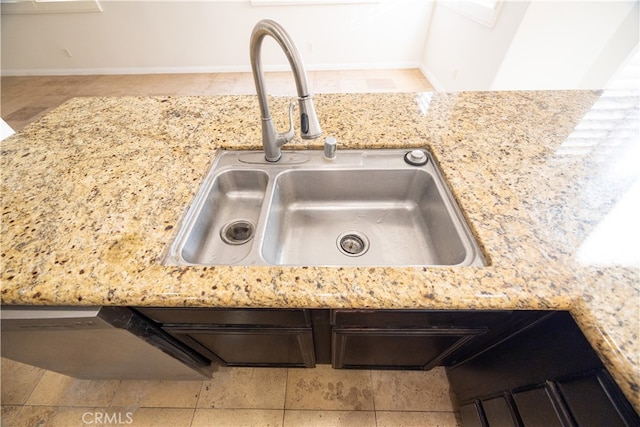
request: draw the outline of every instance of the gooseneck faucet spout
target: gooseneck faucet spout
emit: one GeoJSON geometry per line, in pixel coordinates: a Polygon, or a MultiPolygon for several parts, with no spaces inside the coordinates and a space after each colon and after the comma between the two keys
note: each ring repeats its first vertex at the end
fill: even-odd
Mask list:
{"type": "Polygon", "coordinates": [[[284,133],[277,133],[271,115],[266,92],[261,60],[261,48],[264,37],[268,35],[276,40],[286,55],[293,73],[297,90],[300,115],[301,138],[306,139],[314,139],[320,137],[322,132],[315,110],[301,56],[291,38],[281,25],[271,20],[261,20],[256,24],[251,35],[250,50],[251,65],[255,84],[260,106],[262,122],[262,137],[266,161],[277,162],[281,156],[281,146],[294,138],[293,115],[295,103],[290,103],[289,110],[290,129],[284,133]]]}

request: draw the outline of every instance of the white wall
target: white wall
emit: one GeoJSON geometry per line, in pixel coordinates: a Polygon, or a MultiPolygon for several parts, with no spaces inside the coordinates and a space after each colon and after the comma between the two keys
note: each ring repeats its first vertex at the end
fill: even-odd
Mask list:
{"type": "Polygon", "coordinates": [[[509,1],[503,3],[496,21],[492,28],[478,22],[452,8],[445,2],[439,0],[434,7],[425,45],[421,69],[437,90],[457,91],[468,90],[488,90],[493,80],[512,39],[529,6],[529,2],[519,2],[509,1]]]}
{"type": "Polygon", "coordinates": [[[608,80],[638,44],[638,2],[634,0],[618,1],[549,1],[535,0],[531,1],[505,1],[493,27],[489,28],[458,12],[442,1],[436,3],[429,28],[421,68],[436,89],[449,91],[480,90],[515,90],[586,89],[603,88],[608,80]]]}
{"type": "Polygon", "coordinates": [[[634,1],[562,1],[558,2],[532,2],[513,39],[490,88],[500,90],[516,89],[524,86],[529,89],[582,89],[603,88],[609,78],[638,43],[638,4],[634,1]]]}
{"type": "MultiPolygon", "coordinates": [[[[106,1],[102,0],[103,13],[16,15],[1,15],[2,75],[47,74],[77,74],[249,71],[249,40],[252,28],[259,19],[271,18],[282,24],[291,35],[302,54],[308,69],[415,68],[420,64],[425,30],[429,21],[432,3],[424,0],[381,0],[377,3],[255,7],[247,1],[106,1]]],[[[266,69],[286,69],[286,59],[271,39],[266,38],[263,57],[266,69]]]]}

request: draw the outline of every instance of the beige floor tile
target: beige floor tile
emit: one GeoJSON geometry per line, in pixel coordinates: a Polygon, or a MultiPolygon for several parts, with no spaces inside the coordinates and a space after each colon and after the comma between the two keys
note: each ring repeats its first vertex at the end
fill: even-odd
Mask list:
{"type": "Polygon", "coordinates": [[[300,410],[286,410],[284,417],[284,426],[287,427],[351,427],[376,427],[376,417],[374,411],[322,411],[300,410]]]}
{"type": "Polygon", "coordinates": [[[89,83],[79,87],[77,91],[74,95],[77,96],[117,96],[134,95],[138,88],[135,83],[130,80],[130,76],[120,75],[100,75],[89,83]]]}
{"type": "Polygon", "coordinates": [[[455,413],[449,412],[402,412],[376,411],[377,427],[422,427],[426,426],[433,427],[458,427],[459,425],[456,418],[455,413]]]}
{"type": "Polygon", "coordinates": [[[0,375],[1,385],[1,396],[0,400],[3,405],[20,405],[25,403],[40,381],[46,371],[36,367],[11,360],[2,357],[1,362],[1,371],[0,375]]]}
{"type": "Polygon", "coordinates": [[[118,386],[119,380],[108,381],[96,380],[80,380],[53,372],[47,370],[26,403],[28,405],[59,406],[76,406],[107,407],[111,402],[118,386]]]}
{"type": "Polygon", "coordinates": [[[398,89],[393,79],[389,78],[367,78],[365,81],[368,89],[374,91],[382,90],[387,91],[393,91],[398,89]]]}
{"type": "Polygon", "coordinates": [[[373,397],[370,372],[365,370],[337,370],[328,365],[319,365],[314,369],[289,369],[287,384],[286,409],[333,410],[346,410],[369,411],[374,409],[373,402],[373,397]]]}
{"type": "Polygon", "coordinates": [[[341,83],[339,79],[325,78],[314,78],[311,83],[311,89],[312,93],[316,94],[325,93],[341,93],[341,83]]]}
{"type": "Polygon", "coordinates": [[[0,424],[5,427],[21,426],[19,415],[20,410],[22,409],[22,405],[5,405],[3,404],[1,408],[0,419],[0,424]]]}
{"type": "Polygon", "coordinates": [[[191,427],[196,427],[247,427],[251,426],[262,427],[273,427],[282,426],[283,416],[284,410],[246,409],[196,409],[191,427]]]}
{"type": "Polygon", "coordinates": [[[104,425],[125,425],[133,427],[175,427],[190,426],[194,415],[194,409],[182,408],[162,408],[110,407],[105,412],[105,417],[111,417],[112,422],[105,422],[104,425]]]}
{"type": "Polygon", "coordinates": [[[284,409],[287,372],[286,368],[231,368],[221,367],[213,376],[212,380],[203,382],[197,408],[252,409],[284,409]]]}
{"type": "MultiPolygon", "coordinates": [[[[22,406],[16,417],[13,418],[16,427],[36,426],[57,427],[69,427],[82,426],[94,424],[100,424],[94,421],[104,420],[104,409],[87,407],[69,407],[47,406],[22,406]]],[[[4,418],[1,426],[6,427],[11,426],[11,424],[5,424],[4,418]]]]}
{"type": "Polygon", "coordinates": [[[44,77],[24,76],[17,76],[15,77],[2,77],[0,88],[2,97],[9,96],[38,96],[40,91],[41,84],[45,79],[44,77]]]}
{"type": "MultiPolygon", "coordinates": [[[[40,117],[69,98],[77,96],[161,96],[252,95],[256,93],[251,72],[235,73],[160,74],[142,75],[45,76],[17,76],[1,77],[1,115],[15,130],[19,130],[40,117]],[[28,109],[19,112],[19,116],[7,121],[6,116],[17,112],[24,108],[28,109]]],[[[364,70],[318,71],[308,72],[311,93],[318,93],[415,92],[434,90],[426,79],[418,69],[401,69],[399,70],[364,70]]],[[[291,71],[266,74],[268,94],[286,96],[295,96],[295,86],[291,71]]]]}
{"type": "Polygon", "coordinates": [[[0,116],[6,120],[6,117],[17,110],[33,103],[34,97],[26,96],[5,96],[4,94],[0,96],[1,105],[0,103],[0,116]]]}
{"type": "Polygon", "coordinates": [[[340,93],[365,93],[369,90],[365,79],[342,79],[339,81],[340,85],[340,93]]]}
{"type": "MultiPolygon", "coordinates": [[[[30,98],[28,102],[24,102],[20,107],[15,108],[14,107],[10,113],[3,108],[3,119],[16,131],[22,128],[26,124],[30,123],[40,118],[72,97],[65,95],[61,95],[59,96],[42,96],[30,98]]],[[[20,97],[23,99],[26,97],[20,97]]]]}
{"type": "Polygon", "coordinates": [[[450,396],[448,379],[444,368],[437,367],[429,371],[372,371],[375,405],[376,410],[382,411],[386,410],[395,411],[433,411],[454,412],[450,396]]]}
{"type": "Polygon", "coordinates": [[[375,77],[386,76],[387,70],[338,70],[337,72],[341,80],[349,80],[369,78],[375,77]]]}
{"type": "Polygon", "coordinates": [[[113,407],[122,406],[154,407],[177,408],[195,408],[199,395],[202,384],[202,381],[140,381],[122,380],[111,403],[113,407]]]}
{"type": "Polygon", "coordinates": [[[47,106],[26,106],[21,108],[6,116],[6,122],[35,120],[35,118],[39,116],[47,110],[47,106]]]}

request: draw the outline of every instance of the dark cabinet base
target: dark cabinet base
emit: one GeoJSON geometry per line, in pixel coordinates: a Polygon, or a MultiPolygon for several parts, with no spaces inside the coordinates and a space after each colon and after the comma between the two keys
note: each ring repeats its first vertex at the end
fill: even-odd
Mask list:
{"type": "Polygon", "coordinates": [[[486,332],[486,329],[439,329],[441,328],[408,330],[402,329],[354,328],[333,328],[333,368],[373,369],[394,369],[427,370],[437,366],[441,361],[475,336],[486,332]]]}
{"type": "Polygon", "coordinates": [[[207,326],[202,328],[192,327],[185,328],[168,326],[165,330],[191,347],[199,351],[208,357],[217,359],[227,366],[315,367],[315,358],[313,350],[313,337],[311,328],[239,328],[213,327],[207,326]]]}
{"type": "Polygon", "coordinates": [[[567,312],[553,312],[532,325],[493,347],[447,370],[452,388],[465,410],[460,412],[464,426],[477,425],[479,417],[482,425],[489,427],[509,425],[522,426],[640,426],[640,419],[610,376],[578,327],[567,312]]]}
{"type": "Polygon", "coordinates": [[[513,311],[290,309],[138,308],[140,312],[155,322],[165,331],[205,357],[227,366],[314,367],[316,363],[329,364],[338,369],[405,369],[428,370],[435,366],[446,366],[452,388],[460,403],[460,413],[465,426],[640,426],[640,419],[608,373],[568,312],[513,311]]]}
{"type": "Polygon", "coordinates": [[[211,360],[227,366],[301,367],[314,367],[316,363],[312,325],[309,310],[297,309],[217,309],[195,308],[191,309],[177,308],[141,308],[138,310],[160,324],[165,331],[211,360]]]}

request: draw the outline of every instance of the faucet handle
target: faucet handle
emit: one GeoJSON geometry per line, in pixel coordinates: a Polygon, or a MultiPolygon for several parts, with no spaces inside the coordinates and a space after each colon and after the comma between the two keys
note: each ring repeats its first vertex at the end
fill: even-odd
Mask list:
{"type": "Polygon", "coordinates": [[[289,128],[286,132],[278,134],[276,142],[279,147],[286,143],[290,141],[294,138],[295,134],[294,126],[293,121],[294,123],[293,115],[295,107],[295,103],[291,102],[289,105],[289,128]]]}

